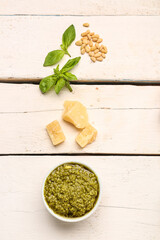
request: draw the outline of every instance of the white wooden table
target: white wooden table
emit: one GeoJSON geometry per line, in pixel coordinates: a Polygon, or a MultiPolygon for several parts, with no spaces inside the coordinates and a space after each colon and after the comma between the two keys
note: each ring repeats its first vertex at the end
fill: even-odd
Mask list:
{"type": "MultiPolygon", "coordinates": [[[[127,0],[105,0],[93,1],[89,0],[69,1],[62,0],[58,1],[49,0],[37,1],[1,0],[0,13],[0,137],[0,239],[5,240],[53,240],[83,240],[160,240],[160,234],[160,76],[160,1],[156,0],[127,0]],[[57,164],[66,161],[80,161],[86,163],[95,168],[101,177],[103,188],[102,199],[100,205],[95,214],[83,222],[72,224],[60,222],[49,215],[44,206],[41,197],[41,190],[43,179],[47,172],[57,164]],[[58,46],[63,31],[71,24],[75,24],[78,40],[83,29],[82,24],[89,21],[92,31],[101,34],[109,50],[106,61],[94,64],[89,62],[88,57],[84,55],[83,59],[73,71],[78,76],[78,80],[73,86],[73,94],[64,89],[57,97],[52,90],[44,96],[40,92],[37,84],[41,78],[52,73],[52,68],[43,68],[42,64],[46,53],[58,46]],[[98,129],[98,136],[95,142],[84,149],[80,149],[75,142],[77,131],[63,121],[63,128],[67,138],[66,142],[59,146],[53,147],[45,130],[46,124],[56,119],[62,123],[61,117],[64,100],[78,100],[86,105],[91,123],[98,129]]],[[[70,51],[73,56],[79,56],[79,49],[72,44],[70,51]]],[[[60,63],[61,67],[68,59],[66,55],[60,63]]]]}

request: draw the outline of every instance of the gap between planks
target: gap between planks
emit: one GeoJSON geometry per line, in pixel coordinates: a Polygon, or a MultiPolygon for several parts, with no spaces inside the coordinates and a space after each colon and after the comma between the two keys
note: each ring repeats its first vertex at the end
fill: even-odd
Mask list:
{"type": "MultiPolygon", "coordinates": [[[[134,110],[132,111],[137,110],[160,110],[160,108],[87,108],[87,110],[92,110],[90,111],[97,110],[114,110],[112,111],[121,110],[123,111],[134,110]]],[[[58,111],[62,112],[64,110],[62,109],[56,109],[52,110],[46,110],[32,111],[16,112],[0,112],[0,114],[23,114],[38,113],[52,112],[56,112],[58,111]]]]}
{"type": "Polygon", "coordinates": [[[160,154],[150,154],[144,153],[146,154],[136,153],[130,153],[132,154],[126,153],[69,153],[65,152],[67,153],[34,153],[22,153],[0,154],[0,157],[7,156],[11,157],[14,156],[34,156],[32,157],[41,156],[67,156],[65,157],[72,156],[97,156],[106,157],[104,156],[113,157],[131,157],[159,157],[160,155],[160,154]]]}
{"type": "Polygon", "coordinates": [[[90,17],[114,17],[121,16],[119,17],[123,16],[122,17],[128,16],[135,17],[144,17],[142,16],[152,17],[159,16],[159,14],[153,14],[155,15],[151,14],[150,15],[146,14],[142,15],[134,14],[131,15],[121,14],[116,15],[112,14],[94,14],[90,15],[84,14],[86,15],[76,14],[0,14],[0,17],[83,17],[81,18],[90,17]]]}
{"type": "MultiPolygon", "coordinates": [[[[76,81],[71,81],[71,84],[76,85],[125,85],[142,86],[160,86],[160,80],[154,81],[154,82],[151,80],[139,80],[139,81],[131,79],[116,80],[112,79],[108,80],[96,80],[92,79],[91,81],[84,80],[76,81]]],[[[13,78],[1,79],[0,77],[0,83],[25,84],[33,84],[37,85],[40,83],[41,79],[33,79],[13,78]]]]}

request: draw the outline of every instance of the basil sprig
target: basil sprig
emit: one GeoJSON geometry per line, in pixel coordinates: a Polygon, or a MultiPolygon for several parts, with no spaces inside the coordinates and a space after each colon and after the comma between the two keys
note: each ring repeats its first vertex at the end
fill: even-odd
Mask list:
{"type": "Polygon", "coordinates": [[[60,71],[59,68],[59,64],[54,70],[54,74],[49,76],[42,79],[39,85],[41,92],[44,93],[48,92],[53,86],[56,93],[56,94],[60,94],[59,93],[64,86],[65,86],[70,90],[68,91],[72,92],[72,89],[70,85],[70,81],[77,80],[77,77],[73,74],[69,72],[75,65],[77,65],[81,58],[82,57],[77,57],[72,59],[71,59],[67,61],[67,62],[60,71]]]}
{"type": "Polygon", "coordinates": [[[76,35],[75,28],[73,24],[71,25],[67,28],[63,34],[62,39],[62,44],[60,46],[62,50],[55,50],[48,53],[45,59],[43,66],[51,66],[56,64],[57,63],[63,58],[64,54],[66,54],[70,56],[71,58],[71,56],[68,51],[68,48],[75,39],[76,35]]]}

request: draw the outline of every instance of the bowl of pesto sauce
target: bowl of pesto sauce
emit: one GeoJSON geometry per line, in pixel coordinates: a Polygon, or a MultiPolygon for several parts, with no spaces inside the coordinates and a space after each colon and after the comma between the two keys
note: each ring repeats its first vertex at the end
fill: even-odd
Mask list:
{"type": "Polygon", "coordinates": [[[89,217],[96,209],[100,201],[101,191],[101,187],[99,179],[96,173],[88,165],[77,162],[67,162],[59,165],[52,170],[50,172],[46,177],[43,184],[42,193],[43,201],[45,206],[50,213],[55,217],[60,220],[68,222],[77,222],[85,219],[89,217]]]}

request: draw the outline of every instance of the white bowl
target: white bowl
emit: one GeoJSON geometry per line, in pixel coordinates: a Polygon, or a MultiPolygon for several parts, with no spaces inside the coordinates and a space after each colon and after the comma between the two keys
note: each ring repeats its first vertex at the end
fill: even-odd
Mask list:
{"type": "Polygon", "coordinates": [[[86,164],[80,162],[66,161],[68,162],[64,162],[60,164],[59,164],[56,166],[51,170],[49,172],[45,178],[43,183],[42,192],[42,196],[44,204],[50,214],[56,218],[62,221],[69,222],[78,222],[86,219],[94,213],[98,206],[101,199],[101,186],[102,188],[101,184],[100,179],[97,174],[91,167],[86,164]],[[96,176],[99,184],[99,193],[98,198],[92,210],[84,215],[85,216],[74,218],[70,218],[64,217],[58,214],[57,214],[50,208],[49,207],[45,199],[44,194],[44,189],[46,180],[49,175],[53,170],[62,165],[66,163],[70,163],[79,164],[87,168],[93,172],[96,176]]]}

